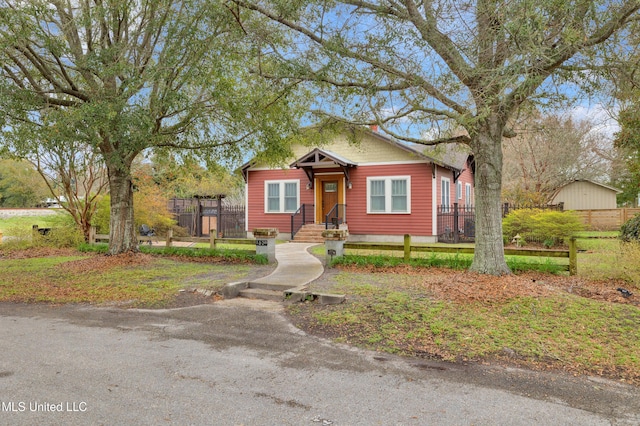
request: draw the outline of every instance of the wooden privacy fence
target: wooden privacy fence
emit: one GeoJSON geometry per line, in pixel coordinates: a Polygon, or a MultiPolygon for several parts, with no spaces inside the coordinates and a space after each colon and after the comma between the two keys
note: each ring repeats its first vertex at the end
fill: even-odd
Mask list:
{"type": "MultiPolygon", "coordinates": [[[[152,242],[165,242],[166,247],[172,247],[174,242],[204,243],[208,243],[210,248],[215,249],[218,244],[228,244],[251,245],[255,248],[256,243],[256,239],[238,238],[215,238],[215,232],[211,232],[209,237],[173,237],[173,230],[168,230],[166,237],[152,236],[138,236],[139,243],[152,242]]],[[[98,242],[109,242],[109,235],[105,234],[97,234],[94,227],[92,227],[90,232],[89,243],[94,244],[98,242]]]]}
{"type": "Polygon", "coordinates": [[[616,209],[588,210],[576,210],[574,211],[582,220],[586,225],[595,230],[617,230],[627,221],[640,212],[640,208],[618,208],[616,209]]]}
{"type": "MultiPolygon", "coordinates": [[[[405,235],[404,244],[396,243],[368,243],[344,242],[344,249],[403,251],[405,263],[410,260],[412,252],[428,252],[458,254],[474,254],[474,247],[448,247],[429,245],[411,245],[411,239],[409,235],[405,235]]],[[[516,249],[505,248],[503,254],[513,256],[527,256],[542,257],[565,258],[569,259],[569,265],[558,265],[565,268],[572,275],[577,275],[577,246],[575,238],[571,238],[569,242],[569,250],[525,249],[524,248],[516,249]]]]}

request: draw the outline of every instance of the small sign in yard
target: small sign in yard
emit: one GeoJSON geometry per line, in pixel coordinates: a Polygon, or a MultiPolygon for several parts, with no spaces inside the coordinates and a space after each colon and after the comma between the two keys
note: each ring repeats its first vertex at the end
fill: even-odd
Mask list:
{"type": "Polygon", "coordinates": [[[334,249],[328,249],[327,252],[328,255],[331,256],[335,256],[336,254],[336,250],[334,249]]]}

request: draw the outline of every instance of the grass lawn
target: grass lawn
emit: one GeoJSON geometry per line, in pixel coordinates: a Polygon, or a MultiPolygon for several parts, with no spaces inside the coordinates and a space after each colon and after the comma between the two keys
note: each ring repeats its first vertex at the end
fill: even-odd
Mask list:
{"type": "Polygon", "coordinates": [[[450,270],[405,267],[398,269],[385,269],[380,272],[359,271],[355,268],[339,271],[322,291],[345,293],[348,301],[342,305],[326,306],[310,303],[289,306],[288,311],[294,324],[308,332],[323,335],[336,341],[387,352],[451,361],[501,362],[536,368],[555,368],[577,373],[595,374],[640,384],[640,307],[616,295],[615,289],[604,289],[619,299],[620,304],[579,296],[583,279],[578,277],[554,276],[538,273],[507,277],[490,277],[450,270]],[[566,289],[575,286],[571,293],[566,289]]]}
{"type": "Polygon", "coordinates": [[[36,216],[20,216],[5,218],[0,218],[0,229],[5,235],[9,234],[10,230],[17,229],[23,229],[26,231],[30,231],[33,225],[37,225],[41,228],[53,227],[61,223],[69,220],[69,215],[65,212],[58,212],[55,214],[36,216]]]}
{"type": "MultiPolygon", "coordinates": [[[[578,240],[578,276],[570,277],[565,272],[553,275],[538,271],[522,273],[509,277],[488,277],[467,273],[460,259],[472,256],[462,255],[454,262],[445,254],[413,253],[411,266],[401,263],[402,251],[347,250],[346,262],[337,266],[338,271],[321,290],[347,294],[347,303],[337,306],[325,306],[309,303],[289,307],[288,312],[293,322],[302,329],[357,346],[400,354],[452,361],[498,362],[537,368],[561,369],[575,373],[600,375],[640,385],[640,245],[622,244],[616,237],[617,233],[594,233],[584,233],[578,240]],[[462,265],[458,271],[421,267],[420,263],[434,256],[462,265]],[[621,285],[635,294],[626,300],[616,289],[621,285]]],[[[530,262],[537,258],[513,257],[507,261],[530,262]]],[[[543,262],[564,262],[568,260],[550,258],[543,262]]],[[[323,254],[323,247],[318,247],[313,253],[323,254]]]]}
{"type": "Polygon", "coordinates": [[[172,303],[181,290],[201,289],[216,292],[226,283],[242,280],[256,266],[248,263],[214,263],[183,261],[147,255],[130,256],[129,258],[118,256],[108,257],[69,251],[69,254],[21,259],[11,258],[0,259],[0,267],[3,271],[0,280],[0,301],[27,302],[109,304],[114,303],[126,306],[162,307],[172,303]]]}

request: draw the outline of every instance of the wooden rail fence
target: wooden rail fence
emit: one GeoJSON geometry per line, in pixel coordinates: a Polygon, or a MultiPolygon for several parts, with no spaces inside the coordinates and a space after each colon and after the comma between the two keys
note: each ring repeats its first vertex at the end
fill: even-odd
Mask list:
{"type": "MultiPolygon", "coordinates": [[[[405,235],[404,240],[404,244],[396,243],[367,243],[345,242],[344,249],[396,251],[403,251],[405,263],[410,260],[412,252],[428,252],[458,254],[474,254],[474,247],[452,247],[428,245],[423,244],[419,245],[411,245],[411,239],[409,235],[405,235]]],[[[527,249],[512,249],[508,248],[504,249],[504,254],[511,256],[529,256],[542,257],[565,258],[569,259],[568,265],[559,265],[569,272],[570,275],[577,275],[577,249],[576,238],[571,238],[569,242],[569,250],[527,249]]]]}
{"type": "MultiPolygon", "coordinates": [[[[207,243],[208,243],[210,248],[215,249],[218,244],[227,244],[252,245],[255,249],[256,239],[238,238],[215,238],[215,232],[210,233],[210,237],[173,237],[173,230],[169,230],[165,238],[154,236],[138,236],[139,243],[152,242],[165,242],[166,247],[171,247],[174,242],[207,243]]],[[[95,228],[92,227],[90,232],[89,241],[90,244],[94,244],[98,242],[109,242],[109,234],[97,234],[95,228]]]]}

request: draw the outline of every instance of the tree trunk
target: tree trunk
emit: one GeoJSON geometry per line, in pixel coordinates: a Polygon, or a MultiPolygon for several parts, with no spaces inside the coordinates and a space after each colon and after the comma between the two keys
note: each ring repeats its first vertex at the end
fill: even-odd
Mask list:
{"type": "Polygon", "coordinates": [[[502,163],[503,159],[501,145],[503,127],[495,117],[487,118],[486,125],[480,127],[479,132],[473,136],[471,144],[474,152],[476,168],[475,179],[475,213],[476,227],[474,260],[469,270],[485,274],[499,275],[510,274],[511,272],[505,261],[502,227],[501,200],[502,174],[502,163]]]}
{"type": "Polygon", "coordinates": [[[134,222],[133,189],[130,164],[119,164],[117,165],[108,165],[108,172],[110,192],[110,218],[109,241],[109,254],[113,255],[131,251],[138,251],[138,244],[137,231],[134,222]]]}

